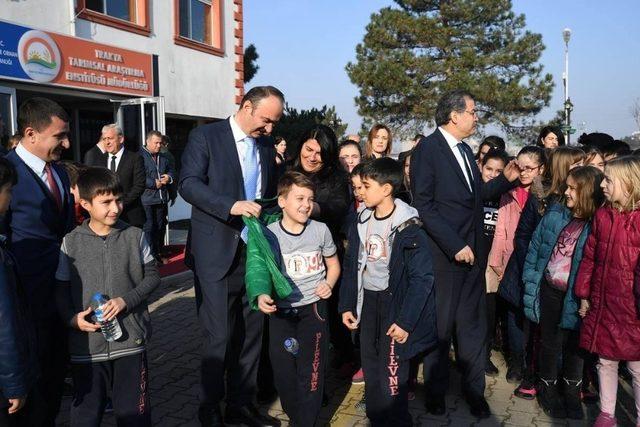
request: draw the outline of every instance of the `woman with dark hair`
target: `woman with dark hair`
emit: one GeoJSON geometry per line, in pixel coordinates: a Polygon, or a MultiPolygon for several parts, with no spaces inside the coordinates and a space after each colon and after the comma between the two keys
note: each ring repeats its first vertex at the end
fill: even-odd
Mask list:
{"type": "Polygon", "coordinates": [[[371,129],[368,135],[366,144],[365,145],[365,154],[364,156],[366,160],[377,158],[386,157],[390,154],[392,146],[392,135],[390,130],[385,124],[375,124],[371,129]]]}
{"type": "Polygon", "coordinates": [[[536,145],[547,149],[551,149],[556,148],[559,146],[564,146],[565,144],[564,136],[559,128],[555,126],[546,126],[541,129],[536,145]]]}
{"type": "Polygon", "coordinates": [[[356,141],[350,140],[346,140],[339,144],[338,150],[338,154],[340,162],[343,167],[347,172],[351,173],[354,167],[361,163],[362,157],[362,151],[360,145],[356,141]]]}
{"type": "MultiPolygon", "coordinates": [[[[348,174],[340,164],[338,157],[338,145],[336,136],[332,129],[319,123],[303,133],[293,159],[291,169],[302,173],[311,179],[315,186],[314,199],[311,218],[326,224],[331,232],[333,240],[336,245],[340,262],[342,262],[344,252],[343,239],[339,234],[353,204],[350,180],[348,174]]],[[[349,333],[343,326],[337,310],[337,298],[338,292],[337,287],[329,301],[329,325],[332,343],[336,351],[334,364],[338,366],[353,362],[353,347],[349,333]]],[[[349,375],[353,374],[352,370],[349,375]]]]}
{"type": "Polygon", "coordinates": [[[279,136],[275,138],[274,145],[276,152],[276,162],[278,166],[286,162],[287,158],[286,150],[287,148],[287,142],[283,137],[279,136]]]}
{"type": "Polygon", "coordinates": [[[506,151],[506,145],[504,139],[500,137],[494,135],[490,135],[485,138],[484,139],[478,148],[478,150],[475,156],[478,165],[481,170],[482,168],[482,163],[483,159],[488,151],[493,150],[506,151]]]}

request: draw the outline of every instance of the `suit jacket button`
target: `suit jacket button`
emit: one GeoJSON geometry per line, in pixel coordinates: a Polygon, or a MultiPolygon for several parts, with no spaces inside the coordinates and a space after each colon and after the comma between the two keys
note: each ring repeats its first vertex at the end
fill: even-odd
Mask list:
{"type": "Polygon", "coordinates": [[[237,239],[239,238],[239,235],[238,234],[234,234],[234,238],[237,239]]]}

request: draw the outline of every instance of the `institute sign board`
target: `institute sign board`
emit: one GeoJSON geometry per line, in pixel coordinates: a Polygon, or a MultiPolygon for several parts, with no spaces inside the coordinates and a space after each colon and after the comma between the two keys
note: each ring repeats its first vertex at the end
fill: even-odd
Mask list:
{"type": "Polygon", "coordinates": [[[103,92],[140,96],[153,96],[153,59],[152,55],[93,42],[83,39],[30,28],[0,20],[0,78],[103,92]]]}

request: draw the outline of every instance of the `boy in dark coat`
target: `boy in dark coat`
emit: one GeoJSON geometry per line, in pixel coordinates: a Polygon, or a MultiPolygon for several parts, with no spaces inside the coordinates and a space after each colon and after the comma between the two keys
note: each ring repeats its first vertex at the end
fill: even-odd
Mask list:
{"type": "Polygon", "coordinates": [[[350,229],[347,252],[345,257],[339,309],[344,323],[351,331],[360,327],[361,357],[366,380],[365,387],[366,412],[373,426],[391,425],[400,426],[411,426],[407,397],[410,359],[419,353],[437,345],[436,312],[431,257],[425,232],[421,227],[417,211],[394,196],[402,188],[403,175],[401,166],[391,158],[379,158],[365,165],[362,171],[363,199],[367,208],[358,215],[356,223],[350,229]]]}

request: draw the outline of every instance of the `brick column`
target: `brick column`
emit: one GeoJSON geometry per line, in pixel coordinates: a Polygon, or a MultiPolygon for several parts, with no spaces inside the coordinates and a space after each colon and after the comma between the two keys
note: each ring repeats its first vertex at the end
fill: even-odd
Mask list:
{"type": "Polygon", "coordinates": [[[234,35],[235,43],[234,52],[236,60],[235,64],[236,80],[235,78],[236,98],[235,103],[239,105],[244,95],[244,66],[243,55],[244,51],[243,38],[243,17],[242,0],[234,0],[234,35]]]}

